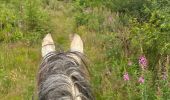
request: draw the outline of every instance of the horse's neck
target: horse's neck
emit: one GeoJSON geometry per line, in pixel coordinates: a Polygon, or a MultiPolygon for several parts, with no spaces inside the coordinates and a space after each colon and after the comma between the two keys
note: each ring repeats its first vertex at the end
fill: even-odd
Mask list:
{"type": "MultiPolygon", "coordinates": [[[[82,100],[80,94],[81,96],[81,93],[76,85],[73,83],[72,86],[72,92],[74,96],[74,99],[77,100],[82,100]]],[[[77,63],[81,63],[81,61],[79,57],[77,55],[73,54],[69,54],[66,56],[69,56],[73,58],[79,62],[77,63]]]]}
{"type": "Polygon", "coordinates": [[[69,54],[66,55],[73,58],[80,64],[81,64],[81,60],[76,54],[71,53],[69,54]]]}

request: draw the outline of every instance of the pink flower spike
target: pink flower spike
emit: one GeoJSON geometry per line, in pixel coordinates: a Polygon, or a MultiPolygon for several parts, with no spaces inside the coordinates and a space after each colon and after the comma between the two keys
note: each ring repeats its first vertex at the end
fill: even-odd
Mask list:
{"type": "Polygon", "coordinates": [[[140,56],[139,59],[139,65],[140,65],[142,69],[146,69],[146,68],[148,64],[148,62],[145,56],[140,56]]]}
{"type": "Polygon", "coordinates": [[[140,78],[139,76],[138,82],[140,83],[144,83],[144,77],[142,75],[140,78]]]}
{"type": "Polygon", "coordinates": [[[127,72],[123,75],[123,79],[126,81],[129,81],[129,76],[127,72]]]}

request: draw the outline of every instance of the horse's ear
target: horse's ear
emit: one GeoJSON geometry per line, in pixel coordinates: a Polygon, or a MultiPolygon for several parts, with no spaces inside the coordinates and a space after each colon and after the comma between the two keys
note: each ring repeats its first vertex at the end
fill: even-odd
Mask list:
{"type": "Polygon", "coordinates": [[[51,34],[47,34],[44,38],[42,42],[42,48],[41,53],[42,51],[42,57],[43,57],[47,54],[51,52],[55,51],[55,47],[54,42],[51,36],[51,34]]]}
{"type": "Polygon", "coordinates": [[[77,34],[73,34],[69,37],[71,37],[71,42],[70,49],[72,52],[77,51],[83,53],[83,41],[82,41],[80,36],[77,34]]]}

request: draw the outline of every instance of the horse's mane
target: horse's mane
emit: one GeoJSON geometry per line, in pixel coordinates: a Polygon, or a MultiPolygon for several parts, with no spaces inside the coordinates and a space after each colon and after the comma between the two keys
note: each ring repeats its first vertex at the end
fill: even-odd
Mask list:
{"type": "Polygon", "coordinates": [[[93,100],[93,98],[91,90],[89,84],[88,75],[86,67],[86,58],[82,53],[76,52],[63,52],[61,53],[51,52],[44,57],[40,66],[38,76],[38,94],[39,100],[76,100],[81,97],[81,100],[93,100]],[[80,64],[77,60],[72,57],[68,56],[69,54],[73,54],[80,58],[82,63],[80,64]],[[79,94],[73,93],[72,89],[76,86],[78,88],[79,94]]]}

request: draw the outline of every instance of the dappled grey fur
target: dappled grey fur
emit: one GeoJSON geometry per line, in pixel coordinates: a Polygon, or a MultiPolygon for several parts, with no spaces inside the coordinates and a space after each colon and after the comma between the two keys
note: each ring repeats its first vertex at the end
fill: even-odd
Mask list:
{"type": "Polygon", "coordinates": [[[44,58],[41,65],[40,66],[38,76],[38,94],[39,100],[76,100],[77,97],[81,97],[81,100],[93,100],[92,92],[91,91],[88,80],[88,74],[86,68],[86,64],[84,55],[78,52],[72,52],[60,53],[52,52],[48,54],[44,57],[44,58]],[[78,87],[78,89],[80,92],[80,94],[76,95],[75,96],[73,92],[72,94],[72,84],[73,84],[78,87]],[[72,57],[68,56],[70,54],[74,54],[78,56],[81,59],[82,63],[80,64],[74,59],[72,57]]]}

